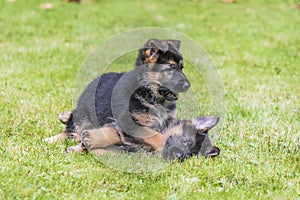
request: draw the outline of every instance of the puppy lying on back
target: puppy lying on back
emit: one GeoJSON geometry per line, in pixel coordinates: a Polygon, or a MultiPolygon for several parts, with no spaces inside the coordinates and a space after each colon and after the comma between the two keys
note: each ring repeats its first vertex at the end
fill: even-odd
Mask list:
{"type": "MultiPolygon", "coordinates": [[[[164,142],[162,148],[162,156],[167,160],[175,160],[184,161],[185,159],[194,155],[201,155],[207,157],[214,157],[220,155],[220,150],[217,146],[212,146],[208,133],[209,130],[216,126],[219,121],[219,117],[209,116],[205,116],[203,117],[191,120],[176,120],[162,131],[162,134],[164,138],[164,142]]],[[[116,126],[109,126],[102,129],[108,129],[112,136],[108,138],[104,138],[101,129],[97,129],[85,131],[80,144],[76,146],[72,147],[72,151],[81,152],[85,150],[94,154],[99,155],[109,152],[127,152],[152,151],[147,146],[136,144],[126,140],[121,130],[116,126]],[[112,138],[115,138],[114,143],[111,144],[112,138]],[[107,140],[106,144],[104,144],[103,140],[107,140]]],[[[59,118],[62,123],[66,124],[70,117],[71,112],[63,112],[59,118]]]]}

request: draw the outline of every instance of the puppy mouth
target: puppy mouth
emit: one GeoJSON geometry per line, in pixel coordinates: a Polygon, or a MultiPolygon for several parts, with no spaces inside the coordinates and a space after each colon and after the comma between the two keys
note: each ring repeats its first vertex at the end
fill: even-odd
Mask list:
{"type": "Polygon", "coordinates": [[[163,97],[169,101],[179,100],[178,99],[178,94],[172,91],[172,90],[165,86],[160,86],[159,89],[159,94],[163,96],[163,97]]]}
{"type": "Polygon", "coordinates": [[[208,157],[211,158],[218,156],[220,153],[220,149],[218,147],[214,146],[213,146],[209,148],[208,148],[206,152],[205,153],[205,157],[208,158],[208,157]]]}

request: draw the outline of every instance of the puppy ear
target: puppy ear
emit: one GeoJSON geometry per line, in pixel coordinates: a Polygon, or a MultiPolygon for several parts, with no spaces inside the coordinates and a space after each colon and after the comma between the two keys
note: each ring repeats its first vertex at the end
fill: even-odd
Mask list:
{"type": "Polygon", "coordinates": [[[155,38],[151,39],[150,39],[145,43],[144,48],[147,49],[151,48],[158,49],[165,53],[168,49],[169,48],[168,43],[164,40],[153,39],[155,38]]]}
{"type": "Polygon", "coordinates": [[[181,45],[181,41],[177,40],[167,40],[169,45],[170,49],[174,51],[175,49],[175,52],[179,52],[180,47],[181,45]]]}
{"type": "Polygon", "coordinates": [[[140,54],[141,54],[143,59],[137,61],[137,64],[143,64],[148,63],[152,64],[157,62],[159,55],[159,51],[161,51],[165,53],[168,49],[169,48],[168,43],[164,40],[153,39],[149,39],[140,50],[140,54]]]}
{"type": "Polygon", "coordinates": [[[205,116],[200,118],[194,119],[193,118],[192,123],[196,128],[199,132],[205,132],[209,130],[215,126],[219,121],[219,117],[217,116],[205,116]]]}

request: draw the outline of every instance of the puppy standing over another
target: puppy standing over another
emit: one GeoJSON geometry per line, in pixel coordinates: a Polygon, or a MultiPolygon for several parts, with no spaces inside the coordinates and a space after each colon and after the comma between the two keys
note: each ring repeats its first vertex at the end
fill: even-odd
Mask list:
{"type": "MultiPolygon", "coordinates": [[[[135,68],[129,72],[123,73],[108,73],[102,75],[90,83],[80,97],[78,101],[77,106],[72,112],[71,117],[64,132],[47,140],[52,142],[58,139],[73,138],[81,138],[82,133],[87,130],[92,130],[102,128],[103,138],[106,138],[114,143],[117,136],[109,128],[113,122],[112,117],[124,133],[124,143],[132,143],[147,146],[150,150],[161,151],[164,139],[160,132],[165,127],[176,118],[176,102],[179,92],[185,92],[190,88],[190,83],[182,71],[183,65],[183,59],[179,51],[180,45],[180,41],[174,40],[167,40],[149,39],[139,51],[135,68]]],[[[105,145],[109,141],[102,141],[105,145]]]]}

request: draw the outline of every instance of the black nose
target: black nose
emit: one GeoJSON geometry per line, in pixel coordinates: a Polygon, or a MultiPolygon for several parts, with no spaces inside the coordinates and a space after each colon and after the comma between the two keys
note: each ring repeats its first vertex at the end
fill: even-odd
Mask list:
{"type": "Polygon", "coordinates": [[[179,83],[184,90],[187,91],[190,87],[191,85],[189,81],[185,80],[180,80],[179,83]]]}
{"type": "Polygon", "coordinates": [[[186,90],[189,89],[191,85],[190,82],[186,81],[183,86],[186,90]]]}
{"type": "Polygon", "coordinates": [[[171,160],[182,160],[184,157],[184,152],[180,149],[176,147],[174,147],[170,149],[171,160]]]}
{"type": "Polygon", "coordinates": [[[183,156],[182,153],[178,152],[174,153],[173,152],[173,156],[175,159],[179,159],[183,156]]]}

